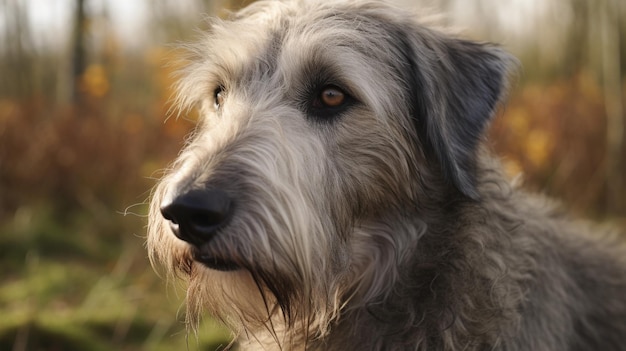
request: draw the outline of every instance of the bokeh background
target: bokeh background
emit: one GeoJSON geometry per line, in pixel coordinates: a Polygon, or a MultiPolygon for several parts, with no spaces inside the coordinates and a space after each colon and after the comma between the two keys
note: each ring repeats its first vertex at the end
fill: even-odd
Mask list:
{"type": "MultiPolygon", "coordinates": [[[[194,113],[169,119],[172,73],[177,67],[166,64],[179,55],[175,43],[193,39],[206,24],[202,20],[206,14],[222,16],[244,4],[238,1],[214,0],[0,0],[0,350],[213,350],[226,343],[229,335],[207,318],[198,336],[185,332],[181,287],[167,285],[150,268],[144,246],[147,200],[161,170],[176,156],[195,120],[194,113]]],[[[509,176],[522,175],[528,188],[555,196],[575,213],[623,228],[626,216],[626,0],[439,0],[421,1],[395,0],[403,5],[441,14],[439,22],[457,28],[466,37],[497,42],[520,58],[522,66],[508,103],[493,124],[491,147],[501,156],[509,176]]]]}

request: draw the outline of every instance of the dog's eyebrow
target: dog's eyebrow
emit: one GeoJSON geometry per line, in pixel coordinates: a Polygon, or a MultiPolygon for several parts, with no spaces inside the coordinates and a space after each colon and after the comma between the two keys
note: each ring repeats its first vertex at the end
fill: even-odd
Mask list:
{"type": "Polygon", "coordinates": [[[312,60],[303,66],[302,65],[301,73],[304,89],[318,88],[327,85],[334,85],[339,87],[349,94],[356,97],[358,93],[351,85],[343,73],[340,67],[336,67],[331,64],[325,63],[319,63],[318,60],[312,60]]]}

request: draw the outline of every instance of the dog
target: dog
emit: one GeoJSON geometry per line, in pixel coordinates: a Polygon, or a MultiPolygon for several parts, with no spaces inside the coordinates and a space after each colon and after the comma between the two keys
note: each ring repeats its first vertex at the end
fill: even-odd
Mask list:
{"type": "Polygon", "coordinates": [[[518,61],[498,46],[461,39],[420,23],[414,16],[391,5],[377,2],[259,1],[223,20],[215,19],[200,41],[186,47],[188,54],[177,85],[177,104],[183,110],[197,105],[202,119],[186,146],[153,192],[149,217],[147,247],[152,264],[187,281],[187,319],[194,329],[205,311],[228,325],[241,349],[262,350],[626,350],[626,250],[618,239],[583,222],[572,220],[555,202],[525,192],[506,178],[485,144],[485,130],[503,102],[518,61]]]}

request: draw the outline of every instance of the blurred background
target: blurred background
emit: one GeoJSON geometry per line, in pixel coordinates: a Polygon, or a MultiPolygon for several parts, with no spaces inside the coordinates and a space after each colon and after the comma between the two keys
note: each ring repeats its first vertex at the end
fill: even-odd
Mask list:
{"type": "MultiPolygon", "coordinates": [[[[199,336],[186,334],[183,322],[182,290],[174,284],[169,288],[150,268],[144,246],[148,194],[161,171],[177,154],[194,123],[194,116],[167,119],[173,72],[177,67],[166,64],[178,55],[174,44],[194,39],[206,14],[224,16],[227,10],[242,7],[240,0],[0,0],[0,350],[213,350],[226,343],[229,335],[207,319],[199,336]]],[[[510,176],[522,173],[528,187],[561,199],[573,212],[624,228],[626,221],[626,0],[435,0],[423,1],[395,0],[403,5],[441,13],[441,22],[460,29],[465,37],[498,42],[521,59],[522,67],[507,104],[491,128],[491,146],[501,157],[510,176]]]]}

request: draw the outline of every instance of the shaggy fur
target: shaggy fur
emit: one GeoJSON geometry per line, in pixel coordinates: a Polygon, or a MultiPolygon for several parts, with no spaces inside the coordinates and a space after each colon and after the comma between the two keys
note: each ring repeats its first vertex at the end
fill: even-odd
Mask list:
{"type": "Polygon", "coordinates": [[[507,182],[481,139],[505,92],[509,71],[516,61],[497,47],[456,38],[419,24],[412,16],[389,5],[372,2],[255,2],[228,21],[215,20],[202,40],[189,48],[189,58],[178,85],[178,101],[182,109],[197,105],[203,115],[195,133],[153,194],[147,245],[152,262],[187,280],[187,315],[192,328],[206,310],[229,326],[243,349],[286,350],[623,350],[626,345],[626,251],[606,236],[570,219],[548,200],[526,194],[507,182]]]}

